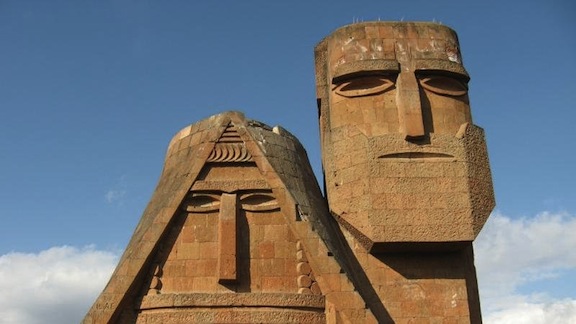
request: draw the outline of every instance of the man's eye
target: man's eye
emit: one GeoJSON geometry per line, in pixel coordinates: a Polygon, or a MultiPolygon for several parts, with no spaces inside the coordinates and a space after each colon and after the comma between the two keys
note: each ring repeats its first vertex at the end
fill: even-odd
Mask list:
{"type": "Polygon", "coordinates": [[[220,206],[220,195],[214,194],[193,194],[192,197],[188,198],[186,205],[186,211],[191,212],[209,212],[218,211],[220,206]]]}
{"type": "Polygon", "coordinates": [[[451,96],[462,96],[468,93],[468,89],[466,84],[456,79],[444,76],[429,76],[419,79],[420,85],[425,89],[440,95],[451,96]]]}
{"type": "Polygon", "coordinates": [[[384,92],[388,90],[394,86],[394,82],[389,77],[383,76],[365,76],[363,77],[359,77],[345,81],[337,85],[334,89],[335,92],[340,95],[346,97],[354,97],[367,96],[376,94],[384,92]]]}
{"type": "Polygon", "coordinates": [[[252,211],[271,211],[279,209],[279,206],[277,201],[273,195],[264,193],[252,193],[248,194],[240,196],[240,202],[243,210],[252,211]]]}

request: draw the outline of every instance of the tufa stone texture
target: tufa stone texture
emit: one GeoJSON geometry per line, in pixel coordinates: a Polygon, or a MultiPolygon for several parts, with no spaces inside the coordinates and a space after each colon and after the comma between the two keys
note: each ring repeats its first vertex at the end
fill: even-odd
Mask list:
{"type": "Polygon", "coordinates": [[[117,323],[162,324],[187,323],[481,323],[481,318],[472,245],[494,205],[491,178],[482,129],[473,124],[467,94],[468,73],[464,69],[455,33],[447,27],[429,23],[372,22],[349,25],[337,30],[316,46],[316,78],[326,196],[322,195],[303,147],[295,137],[278,125],[273,128],[233,111],[219,114],[183,128],[170,142],[159,183],[112,277],[83,320],[84,324],[117,323]]]}
{"type": "Polygon", "coordinates": [[[341,27],[316,46],[316,78],[324,176],[327,199],[332,216],[340,225],[347,241],[385,310],[385,314],[374,312],[379,322],[402,323],[481,323],[481,318],[472,243],[495,205],[483,130],[473,124],[468,99],[468,75],[463,66],[456,34],[448,27],[430,23],[368,22],[341,27]]]}
{"type": "Polygon", "coordinates": [[[341,266],[329,250],[330,238],[324,241],[318,233],[331,218],[303,148],[291,134],[279,127],[271,128],[261,123],[245,119],[241,113],[229,112],[214,116],[185,128],[174,137],[169,146],[164,168],[158,185],[110,281],[87,314],[83,323],[180,323],[201,322],[234,323],[325,323],[328,318],[347,318],[361,322],[372,316],[349,278],[341,272],[341,266]],[[326,303],[335,306],[327,310],[326,303]]]}
{"type": "Polygon", "coordinates": [[[351,231],[369,249],[381,250],[413,247],[415,242],[451,247],[456,243],[473,241],[481,229],[494,205],[492,184],[482,129],[473,125],[468,99],[468,75],[463,66],[456,34],[448,27],[430,23],[396,23],[375,22],[350,25],[339,29],[316,46],[316,77],[325,184],[330,208],[339,221],[351,231]]]}

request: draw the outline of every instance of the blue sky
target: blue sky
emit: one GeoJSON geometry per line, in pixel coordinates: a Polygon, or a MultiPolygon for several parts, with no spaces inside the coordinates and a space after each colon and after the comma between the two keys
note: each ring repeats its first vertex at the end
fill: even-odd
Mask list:
{"type": "MultiPolygon", "coordinates": [[[[104,284],[118,254],[125,246],[157,182],[169,139],[184,126],[224,110],[241,110],[250,118],[285,127],[302,141],[319,176],[320,162],[314,86],[313,51],[315,44],[338,27],[356,21],[385,20],[436,21],[454,28],[459,34],[464,63],[471,76],[470,97],[474,122],[485,128],[498,207],[477,244],[477,261],[482,293],[489,292],[482,305],[491,323],[512,323],[504,316],[524,305],[549,305],[548,313],[560,314],[559,307],[576,317],[576,284],[572,278],[576,273],[575,241],[569,239],[576,227],[575,171],[576,69],[576,4],[572,1],[266,1],[49,1],[0,1],[0,218],[0,272],[15,271],[24,265],[39,264],[55,271],[74,271],[83,260],[98,261],[104,278],[84,297],[89,305],[104,284]],[[516,282],[505,290],[488,272],[507,268],[516,282]],[[509,264],[514,257],[522,260],[520,269],[509,264]],[[55,264],[68,264],[70,268],[50,268],[55,264]]],[[[35,316],[22,307],[25,321],[34,324],[35,316]]],[[[45,272],[29,274],[49,278],[45,272]]],[[[87,306],[78,305],[81,314],[87,306]]]]}

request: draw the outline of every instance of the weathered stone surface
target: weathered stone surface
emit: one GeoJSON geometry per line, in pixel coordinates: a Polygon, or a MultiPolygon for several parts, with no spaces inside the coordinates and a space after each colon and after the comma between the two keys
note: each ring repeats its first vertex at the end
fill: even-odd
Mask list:
{"type": "Polygon", "coordinates": [[[136,323],[155,324],[177,323],[177,324],[200,323],[319,323],[326,323],[325,314],[318,312],[314,312],[303,310],[295,310],[282,308],[271,310],[265,307],[261,308],[232,307],[218,310],[212,307],[204,307],[206,308],[184,309],[177,308],[163,311],[147,312],[143,312],[139,317],[136,323]]]}
{"type": "Polygon", "coordinates": [[[467,92],[468,75],[463,66],[456,34],[448,27],[431,23],[401,23],[375,22],[350,25],[339,29],[322,41],[316,48],[316,68],[323,156],[327,197],[331,211],[369,249],[384,250],[404,242],[413,247],[415,242],[446,242],[447,248],[455,243],[474,240],[494,205],[490,173],[482,129],[472,124],[467,92]]]}
{"type": "Polygon", "coordinates": [[[374,314],[378,321],[402,323],[417,322],[429,323],[438,322],[481,323],[475,270],[471,243],[479,232],[494,206],[491,178],[482,128],[473,125],[467,94],[468,75],[462,64],[456,34],[447,27],[431,23],[370,22],[344,26],[327,37],[316,48],[316,77],[326,194],[331,213],[344,229],[346,239],[386,311],[374,314]]]}
{"type": "Polygon", "coordinates": [[[481,321],[471,241],[476,237],[493,207],[492,184],[482,129],[472,124],[467,94],[468,76],[462,64],[456,36],[451,29],[437,24],[376,22],[350,25],[339,29],[316,46],[316,74],[327,200],[322,196],[304,149],[295,137],[279,126],[273,128],[234,112],[222,113],[183,128],[170,142],[159,183],[110,281],[87,314],[83,323],[477,323],[481,321]]]}
{"type": "MultiPolygon", "coordinates": [[[[230,112],[214,116],[185,128],[176,135],[169,145],[164,168],[157,188],[111,280],[85,318],[84,323],[117,323],[244,322],[325,322],[325,298],[342,286],[351,285],[346,275],[340,275],[339,281],[324,281],[322,269],[341,269],[340,265],[328,251],[325,241],[315,231],[324,227],[321,221],[332,221],[303,148],[291,134],[279,127],[272,128],[258,122],[245,119],[241,113],[230,112]]],[[[349,311],[349,307],[336,300],[335,314],[349,311]]],[[[357,295],[350,295],[354,299],[362,299],[357,295]]]]}
{"type": "Polygon", "coordinates": [[[140,309],[149,309],[179,307],[215,307],[219,306],[250,307],[283,307],[319,309],[323,313],[325,305],[324,297],[320,296],[296,294],[278,293],[230,293],[226,294],[214,293],[181,293],[177,294],[164,294],[144,296],[140,309]]]}

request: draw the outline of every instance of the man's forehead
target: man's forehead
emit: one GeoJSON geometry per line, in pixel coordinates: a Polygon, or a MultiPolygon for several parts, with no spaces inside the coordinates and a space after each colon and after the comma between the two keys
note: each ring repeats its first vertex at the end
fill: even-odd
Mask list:
{"type": "Polygon", "coordinates": [[[466,74],[463,67],[456,34],[448,27],[432,23],[392,23],[376,22],[351,25],[337,31],[327,40],[327,45],[329,64],[333,76],[343,75],[342,69],[352,73],[354,69],[358,70],[362,67],[373,65],[379,70],[384,68],[393,69],[395,64],[411,70],[422,69],[429,69],[444,70],[461,74],[466,74]]]}

